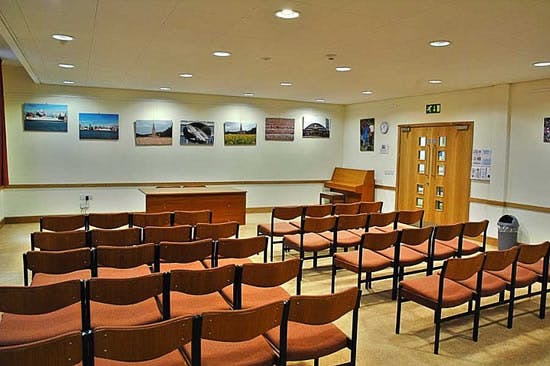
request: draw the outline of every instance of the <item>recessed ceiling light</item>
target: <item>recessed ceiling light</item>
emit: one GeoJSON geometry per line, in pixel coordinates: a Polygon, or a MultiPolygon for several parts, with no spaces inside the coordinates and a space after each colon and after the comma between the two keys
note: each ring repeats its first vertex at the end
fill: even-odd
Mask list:
{"type": "Polygon", "coordinates": [[[255,95],[254,93],[250,92],[246,92],[242,94],[245,96],[250,97],[255,95]]]}
{"type": "Polygon", "coordinates": [[[441,84],[444,82],[441,80],[429,80],[428,83],[433,84],[441,84]]]}
{"type": "Polygon", "coordinates": [[[346,72],[351,70],[351,67],[347,66],[338,66],[337,68],[336,66],[336,71],[341,72],[346,72]]]}
{"type": "Polygon", "coordinates": [[[435,40],[428,43],[433,47],[445,47],[451,45],[451,42],[447,40],[435,40]]]}
{"type": "Polygon", "coordinates": [[[72,64],[60,63],[59,62],[58,67],[62,68],[69,69],[75,68],[75,65],[72,64]]]}
{"type": "Polygon", "coordinates": [[[367,90],[362,91],[360,92],[365,95],[369,95],[373,94],[373,91],[367,90]]]}
{"type": "Polygon", "coordinates": [[[52,37],[53,38],[57,40],[64,41],[70,41],[74,40],[74,37],[69,35],[61,34],[53,34],[52,37]]]}
{"type": "Polygon", "coordinates": [[[294,19],[299,17],[300,15],[301,14],[297,11],[290,9],[283,9],[278,11],[274,14],[278,17],[284,19],[294,19]]]}
{"type": "Polygon", "coordinates": [[[213,55],[219,57],[227,57],[231,56],[231,52],[225,51],[217,51],[213,52],[213,55]]]}
{"type": "Polygon", "coordinates": [[[284,81],[282,82],[280,82],[280,86],[292,86],[293,84],[292,82],[284,81]]]}
{"type": "Polygon", "coordinates": [[[194,76],[190,73],[181,73],[180,72],[179,77],[184,78],[191,78],[194,76]]]}
{"type": "Polygon", "coordinates": [[[318,102],[324,102],[327,101],[323,98],[316,98],[315,101],[318,102]]]}
{"type": "Polygon", "coordinates": [[[169,91],[172,89],[169,87],[160,87],[159,89],[162,91],[169,91]]]}
{"type": "Polygon", "coordinates": [[[538,67],[545,67],[550,66],[550,62],[548,61],[544,61],[542,62],[537,62],[533,64],[533,66],[538,67]]]}
{"type": "Polygon", "coordinates": [[[75,81],[68,80],[64,80],[63,83],[66,84],[70,85],[75,84],[75,81]]]}

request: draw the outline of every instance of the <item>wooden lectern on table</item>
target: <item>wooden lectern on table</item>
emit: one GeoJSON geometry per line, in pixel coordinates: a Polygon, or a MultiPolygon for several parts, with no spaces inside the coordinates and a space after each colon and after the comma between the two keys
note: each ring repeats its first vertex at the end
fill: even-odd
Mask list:
{"type": "Polygon", "coordinates": [[[329,188],[331,192],[343,193],[344,197],[344,202],[350,202],[365,201],[370,202],[374,201],[374,170],[366,170],[352,169],[336,167],[333,172],[331,180],[324,183],[324,187],[329,188]]]}

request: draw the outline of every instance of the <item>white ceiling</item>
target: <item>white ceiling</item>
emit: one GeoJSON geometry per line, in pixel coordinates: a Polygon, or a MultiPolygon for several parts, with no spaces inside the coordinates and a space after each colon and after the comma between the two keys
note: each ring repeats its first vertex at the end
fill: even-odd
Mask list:
{"type": "Polygon", "coordinates": [[[0,32],[35,82],[60,85],[64,80],[73,80],[80,86],[153,90],[169,85],[173,91],[239,96],[246,92],[254,92],[256,97],[309,101],[324,97],[327,103],[345,104],[538,79],[550,78],[550,67],[534,68],[533,62],[550,60],[550,0],[236,0],[0,0],[0,32]],[[282,20],[274,16],[275,11],[289,6],[302,13],[297,20],[282,20]],[[427,43],[436,39],[447,39],[453,41],[452,47],[432,48],[427,43]],[[50,37],[53,33],[71,34],[77,39],[65,44],[50,37]],[[233,57],[218,58],[211,55],[214,50],[231,50],[233,57]],[[61,62],[76,64],[76,69],[64,70],[56,65],[61,62]],[[334,71],[338,65],[349,65],[353,71],[343,73],[334,71]],[[442,79],[443,85],[429,85],[428,79],[442,79]],[[195,75],[190,79],[178,78],[183,71],[195,75]],[[293,87],[280,87],[280,81],[293,81],[293,87]],[[337,54],[335,61],[328,61],[326,54],[337,54]],[[360,93],[367,89],[375,92],[370,97],[360,93]]]}

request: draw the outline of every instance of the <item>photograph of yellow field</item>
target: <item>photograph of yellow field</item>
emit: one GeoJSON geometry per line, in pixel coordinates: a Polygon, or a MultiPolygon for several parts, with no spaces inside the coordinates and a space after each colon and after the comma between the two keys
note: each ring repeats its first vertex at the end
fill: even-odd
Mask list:
{"type": "Polygon", "coordinates": [[[229,122],[224,122],[224,145],[256,145],[256,132],[257,128],[256,123],[229,122]]]}

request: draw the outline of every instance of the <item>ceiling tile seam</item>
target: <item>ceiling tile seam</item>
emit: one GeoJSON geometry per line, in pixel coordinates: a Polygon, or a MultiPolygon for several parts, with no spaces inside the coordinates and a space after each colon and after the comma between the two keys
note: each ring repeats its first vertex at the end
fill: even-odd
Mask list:
{"type": "Polygon", "coordinates": [[[86,73],[86,79],[85,81],[87,84],[90,79],[90,75],[92,56],[92,52],[94,48],[95,45],[96,27],[98,20],[98,19],[99,0],[97,0],[95,9],[93,25],[92,34],[92,38],[90,44],[88,60],[88,63],[86,73]]]}

